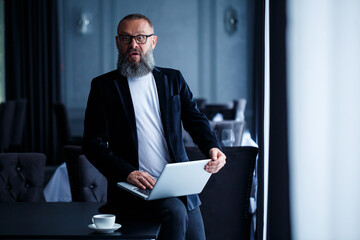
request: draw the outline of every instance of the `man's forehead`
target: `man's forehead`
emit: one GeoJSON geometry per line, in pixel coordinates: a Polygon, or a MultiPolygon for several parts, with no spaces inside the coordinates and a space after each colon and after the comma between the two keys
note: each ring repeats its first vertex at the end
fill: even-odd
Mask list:
{"type": "Polygon", "coordinates": [[[121,22],[118,27],[118,31],[119,33],[133,31],[141,33],[141,32],[145,33],[153,30],[152,29],[152,28],[148,22],[144,19],[128,19],[121,22]]]}

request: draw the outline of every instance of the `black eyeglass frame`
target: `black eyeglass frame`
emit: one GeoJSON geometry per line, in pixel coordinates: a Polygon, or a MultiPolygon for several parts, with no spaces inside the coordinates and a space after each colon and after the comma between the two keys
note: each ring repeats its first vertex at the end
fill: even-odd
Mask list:
{"type": "Polygon", "coordinates": [[[124,34],[119,35],[121,34],[118,35],[120,42],[120,43],[127,44],[131,43],[133,38],[134,38],[137,44],[146,44],[148,38],[155,35],[156,34],[145,35],[139,34],[141,35],[132,36],[134,35],[124,34]],[[121,42],[120,38],[125,36],[130,37],[129,41],[127,42],[121,42]],[[145,42],[141,43],[143,42],[138,42],[137,37],[140,37],[138,36],[146,37],[145,42]]]}

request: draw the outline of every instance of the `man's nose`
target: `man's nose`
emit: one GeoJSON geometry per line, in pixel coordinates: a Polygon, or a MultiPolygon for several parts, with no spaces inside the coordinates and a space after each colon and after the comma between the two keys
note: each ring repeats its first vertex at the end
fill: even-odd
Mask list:
{"type": "Polygon", "coordinates": [[[132,38],[130,43],[129,43],[131,47],[136,48],[134,47],[138,46],[138,44],[135,39],[136,38],[132,38]]]}

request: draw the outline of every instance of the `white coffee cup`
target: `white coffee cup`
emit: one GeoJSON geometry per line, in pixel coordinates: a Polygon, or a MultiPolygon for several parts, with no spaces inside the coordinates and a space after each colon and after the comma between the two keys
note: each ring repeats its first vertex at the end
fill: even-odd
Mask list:
{"type": "Polygon", "coordinates": [[[100,229],[104,229],[111,228],[114,226],[115,222],[115,215],[109,214],[98,214],[93,216],[92,219],[93,224],[95,224],[96,228],[100,229]]]}

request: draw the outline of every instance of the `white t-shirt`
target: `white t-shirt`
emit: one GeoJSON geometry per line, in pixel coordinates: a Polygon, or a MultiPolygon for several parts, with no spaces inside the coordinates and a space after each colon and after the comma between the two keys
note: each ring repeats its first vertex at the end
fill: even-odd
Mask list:
{"type": "Polygon", "coordinates": [[[163,168],[170,160],[169,152],[168,150],[163,128],[159,104],[158,94],[155,81],[153,74],[151,72],[144,76],[136,78],[128,78],[128,81],[130,90],[135,113],[137,131],[139,152],[139,170],[148,172],[154,177],[158,178],[163,168]]]}

